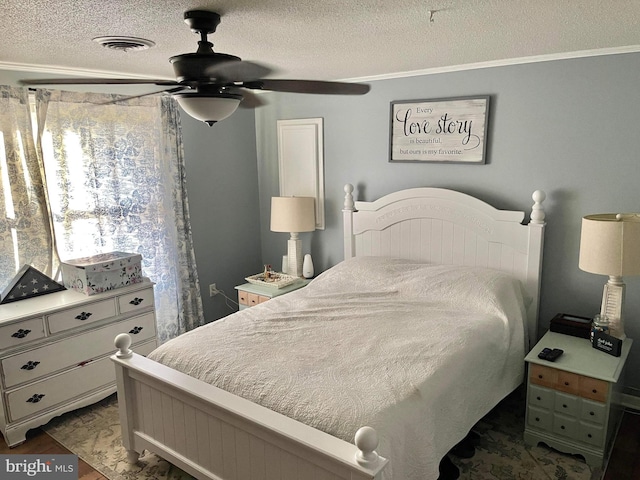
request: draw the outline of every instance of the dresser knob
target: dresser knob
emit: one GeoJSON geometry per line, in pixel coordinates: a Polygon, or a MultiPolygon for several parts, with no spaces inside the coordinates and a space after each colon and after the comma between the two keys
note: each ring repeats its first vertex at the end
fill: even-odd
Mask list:
{"type": "Polygon", "coordinates": [[[12,333],[12,337],[17,338],[25,338],[30,332],[31,334],[31,330],[27,329],[20,329],[13,334],[12,333]]]}
{"type": "Polygon", "coordinates": [[[139,332],[143,330],[143,327],[139,326],[133,326],[135,327],[128,332],[128,333],[136,335],[135,334],[141,333],[139,332]]]}
{"type": "Polygon", "coordinates": [[[538,396],[535,398],[539,401],[541,401],[541,397],[539,396],[538,396]]]}
{"type": "Polygon", "coordinates": [[[594,416],[595,414],[596,413],[592,411],[588,413],[590,414],[588,415],[594,416]]]}
{"type": "Polygon", "coordinates": [[[539,416],[538,418],[537,416],[535,419],[536,422],[539,422],[540,420],[539,416]]]}
{"type": "Polygon", "coordinates": [[[563,425],[562,424],[560,428],[563,430],[565,430],[565,426],[563,425]]]}
{"type": "Polygon", "coordinates": [[[89,318],[92,314],[91,312],[84,312],[83,310],[83,312],[76,316],[75,319],[83,321],[89,318]]]}
{"type": "Polygon", "coordinates": [[[567,408],[568,408],[566,404],[563,404],[562,407],[566,409],[567,408]]]}
{"type": "Polygon", "coordinates": [[[564,382],[565,387],[566,386],[569,386],[570,383],[568,382],[564,382]]]}
{"type": "Polygon", "coordinates": [[[539,379],[542,379],[543,377],[542,373],[541,375],[540,373],[538,376],[539,379]]]}
{"type": "Polygon", "coordinates": [[[597,390],[598,389],[594,389],[593,388],[592,393],[596,394],[597,392],[598,394],[597,390]]]}
{"type": "Polygon", "coordinates": [[[20,368],[26,370],[31,370],[35,369],[37,365],[39,365],[40,362],[36,361],[27,361],[27,363],[20,368]]]}
{"type": "Polygon", "coordinates": [[[588,433],[590,434],[587,434],[588,438],[592,438],[592,434],[588,433]]]}
{"type": "Polygon", "coordinates": [[[136,306],[142,303],[144,299],[136,297],[137,298],[132,299],[129,303],[136,306]]]}
{"type": "Polygon", "coordinates": [[[25,401],[28,403],[37,403],[46,395],[44,394],[34,394],[34,395],[25,401]]]}

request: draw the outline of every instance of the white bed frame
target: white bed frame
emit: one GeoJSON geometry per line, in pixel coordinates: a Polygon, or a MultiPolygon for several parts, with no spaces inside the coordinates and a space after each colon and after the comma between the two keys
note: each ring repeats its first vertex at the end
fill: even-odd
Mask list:
{"type": "MultiPolygon", "coordinates": [[[[332,436],[129,351],[131,340],[127,333],[116,337],[117,352],[112,358],[115,364],[123,442],[131,462],[136,462],[142,450],[152,451],[200,480],[299,480],[378,479],[387,461],[376,453],[377,433],[369,427],[362,427],[355,435],[355,445],[332,436]]],[[[523,226],[524,212],[499,211],[480,200],[461,193],[443,189],[419,188],[393,193],[373,202],[354,202],[352,185],[346,185],[344,209],[344,258],[363,255],[392,256],[423,260],[433,263],[485,266],[510,272],[522,281],[533,301],[528,313],[530,339],[535,341],[545,214],[541,205],[546,195],[540,191],[535,192],[530,224],[523,226]]]]}

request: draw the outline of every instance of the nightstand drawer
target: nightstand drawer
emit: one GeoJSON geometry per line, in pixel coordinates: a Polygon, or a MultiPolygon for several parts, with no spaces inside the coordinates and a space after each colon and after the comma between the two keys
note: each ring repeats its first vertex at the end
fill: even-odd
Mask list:
{"type": "Polygon", "coordinates": [[[551,412],[549,411],[531,406],[528,406],[528,421],[529,425],[533,426],[546,431],[550,431],[552,427],[553,421],[553,417],[551,412]]]}
{"type": "Polygon", "coordinates": [[[45,336],[43,318],[40,317],[30,319],[18,322],[7,325],[0,328],[0,350],[11,347],[20,345],[25,343],[45,336]]]}
{"type": "Polygon", "coordinates": [[[554,404],[554,398],[555,394],[554,391],[541,387],[533,385],[530,385],[529,390],[529,404],[533,406],[545,408],[551,410],[554,404]]]}
{"type": "Polygon", "coordinates": [[[553,416],[553,432],[559,435],[571,438],[576,438],[578,431],[578,419],[556,413],[553,416]]]}
{"type": "Polygon", "coordinates": [[[80,327],[90,323],[116,316],[115,299],[112,299],[100,301],[82,305],[82,306],[63,311],[47,316],[47,320],[49,327],[49,331],[53,334],[66,330],[80,327]]]}
{"type": "Polygon", "coordinates": [[[553,388],[556,386],[558,377],[558,370],[553,368],[540,365],[536,364],[530,364],[530,381],[535,384],[540,385],[551,388],[553,388]]]}
{"type": "Polygon", "coordinates": [[[577,417],[579,413],[580,400],[578,397],[568,394],[557,392],[555,395],[554,410],[559,413],[573,417],[577,417]]]}
{"type": "Polygon", "coordinates": [[[580,417],[583,420],[599,424],[604,424],[605,422],[607,409],[605,403],[600,403],[588,400],[582,400],[581,412],[580,417]]]}
{"type": "Polygon", "coordinates": [[[557,383],[555,388],[560,391],[574,395],[578,395],[579,391],[579,387],[580,375],[560,370],[558,372],[557,383]]]}
{"type": "Polygon", "coordinates": [[[580,396],[604,403],[607,399],[609,388],[609,383],[604,381],[588,377],[580,377],[579,394],[580,396]]]}
{"type": "Polygon", "coordinates": [[[604,437],[604,427],[601,425],[597,425],[591,424],[584,422],[580,422],[579,427],[579,440],[592,445],[599,447],[603,445],[604,437]]]}
{"type": "Polygon", "coordinates": [[[245,291],[242,290],[238,290],[238,303],[241,305],[249,305],[249,293],[245,291]]]}

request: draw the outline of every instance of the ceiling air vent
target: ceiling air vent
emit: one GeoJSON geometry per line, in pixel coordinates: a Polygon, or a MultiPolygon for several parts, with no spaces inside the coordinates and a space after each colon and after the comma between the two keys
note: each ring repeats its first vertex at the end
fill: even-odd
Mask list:
{"type": "Polygon", "coordinates": [[[103,46],[115,50],[126,51],[144,50],[149,48],[155,46],[155,42],[141,38],[131,37],[105,36],[101,37],[97,37],[92,39],[103,46]]]}

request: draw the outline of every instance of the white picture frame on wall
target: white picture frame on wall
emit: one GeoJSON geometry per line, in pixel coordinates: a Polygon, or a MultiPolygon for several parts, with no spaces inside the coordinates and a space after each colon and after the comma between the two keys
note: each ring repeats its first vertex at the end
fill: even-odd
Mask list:
{"type": "Polygon", "coordinates": [[[280,196],[306,196],[315,198],[316,229],[325,229],[324,194],[323,118],[302,119],[277,120],[279,174],[280,196]]]}

